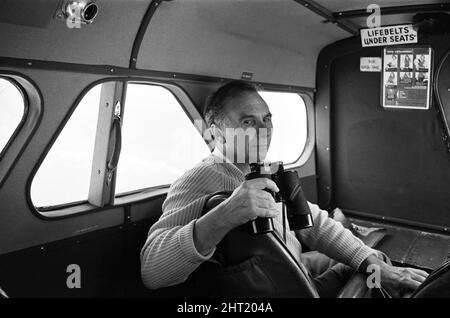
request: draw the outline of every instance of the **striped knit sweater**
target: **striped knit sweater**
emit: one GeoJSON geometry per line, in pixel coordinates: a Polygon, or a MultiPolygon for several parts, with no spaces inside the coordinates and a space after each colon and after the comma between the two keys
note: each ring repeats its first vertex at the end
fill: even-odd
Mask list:
{"type": "MultiPolygon", "coordinates": [[[[188,277],[202,262],[210,260],[215,251],[214,249],[207,255],[201,255],[195,248],[193,235],[196,219],[200,217],[204,205],[209,195],[219,191],[232,191],[236,188],[245,180],[245,176],[234,164],[221,162],[221,158],[211,155],[172,184],[163,206],[163,212],[159,220],[150,228],[146,242],[141,251],[141,275],[144,283],[148,288],[153,289],[170,286],[184,282],[188,277]]],[[[297,259],[301,263],[301,246],[299,239],[312,249],[321,252],[338,261],[357,269],[366,257],[376,252],[367,246],[339,223],[328,217],[328,213],[322,210],[316,205],[309,203],[314,221],[314,226],[308,229],[295,232],[287,230],[286,245],[297,259]]],[[[274,221],[275,230],[282,234],[282,212],[274,221]]]]}

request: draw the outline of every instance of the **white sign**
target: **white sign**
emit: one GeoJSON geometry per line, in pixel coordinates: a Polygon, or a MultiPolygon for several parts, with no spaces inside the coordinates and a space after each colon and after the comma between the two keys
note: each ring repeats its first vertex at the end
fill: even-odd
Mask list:
{"type": "Polygon", "coordinates": [[[398,25],[394,26],[391,26],[375,28],[363,29],[360,30],[362,47],[380,46],[395,45],[411,43],[417,43],[418,41],[417,32],[413,29],[412,25],[398,25]]]}
{"type": "Polygon", "coordinates": [[[381,72],[382,70],[382,59],[379,57],[361,57],[360,60],[360,71],[365,72],[381,72]]]}

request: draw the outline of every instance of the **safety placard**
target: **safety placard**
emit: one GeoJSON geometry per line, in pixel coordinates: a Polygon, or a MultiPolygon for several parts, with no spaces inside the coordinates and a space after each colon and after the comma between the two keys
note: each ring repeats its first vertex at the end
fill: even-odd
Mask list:
{"type": "Polygon", "coordinates": [[[381,72],[382,70],[382,61],[381,57],[361,57],[360,60],[360,71],[365,72],[381,72]]]}
{"type": "Polygon", "coordinates": [[[418,39],[417,34],[412,25],[397,25],[395,26],[380,27],[376,28],[362,29],[360,31],[362,47],[380,46],[395,45],[413,43],[417,43],[418,39]]]}
{"type": "Polygon", "coordinates": [[[384,48],[383,59],[382,86],[382,106],[388,108],[429,109],[430,105],[431,93],[432,67],[432,51],[431,47],[399,47],[395,48],[384,48]]]}

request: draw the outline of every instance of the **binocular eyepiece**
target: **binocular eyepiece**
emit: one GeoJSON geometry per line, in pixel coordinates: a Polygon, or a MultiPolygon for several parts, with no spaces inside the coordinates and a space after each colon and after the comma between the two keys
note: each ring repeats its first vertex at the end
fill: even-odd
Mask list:
{"type": "MultiPolygon", "coordinates": [[[[277,194],[268,189],[264,190],[272,194],[276,202],[283,202],[286,207],[288,223],[291,230],[298,230],[308,228],[313,226],[313,219],[306,199],[300,184],[300,179],[296,171],[285,171],[282,162],[275,162],[267,164],[258,162],[250,164],[251,172],[245,176],[247,180],[258,178],[267,178],[273,180],[280,190],[277,194]]],[[[258,218],[250,222],[252,234],[261,234],[273,231],[273,222],[271,218],[258,218]]]]}

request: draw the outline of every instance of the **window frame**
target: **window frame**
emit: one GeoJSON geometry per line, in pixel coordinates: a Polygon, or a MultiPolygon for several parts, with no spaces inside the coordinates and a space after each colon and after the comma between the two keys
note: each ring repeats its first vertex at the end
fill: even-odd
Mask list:
{"type": "MultiPolygon", "coordinates": [[[[178,102],[182,110],[188,118],[193,126],[199,133],[202,138],[205,130],[207,129],[206,123],[201,115],[198,111],[190,97],[184,89],[177,85],[172,83],[165,83],[163,85],[159,82],[147,80],[131,80],[126,82],[128,84],[135,84],[155,86],[160,86],[168,90],[178,102]],[[200,131],[198,127],[193,123],[196,121],[202,121],[202,130],[200,131]],[[175,94],[174,90],[178,90],[175,94]],[[183,99],[186,97],[188,99],[183,99]]],[[[169,189],[171,184],[161,184],[161,185],[146,187],[128,191],[114,195],[114,201],[119,200],[119,202],[134,202],[134,200],[127,200],[127,196],[134,197],[140,193],[148,194],[148,192],[152,190],[169,189]]],[[[207,144],[204,139],[206,146],[210,148],[210,151],[212,151],[211,146],[207,144]]],[[[142,198],[144,199],[149,196],[146,195],[142,198]]],[[[126,111],[123,117],[124,119],[126,116],[126,111]]],[[[127,99],[125,95],[124,100],[127,99]]]]}
{"type": "Polygon", "coordinates": [[[0,70],[0,77],[8,81],[18,89],[24,101],[24,111],[21,119],[19,123],[3,148],[0,152],[0,159],[2,164],[0,166],[0,187],[2,187],[18,160],[29,143],[36,130],[39,125],[42,118],[43,108],[43,99],[42,94],[37,85],[27,76],[19,72],[7,70],[0,70]]]}
{"type": "Polygon", "coordinates": [[[18,124],[8,139],[8,140],[3,148],[4,149],[0,149],[0,160],[1,160],[15,138],[25,123],[28,112],[28,100],[27,96],[23,90],[19,83],[12,78],[5,76],[0,73],[0,79],[1,79],[5,80],[11,84],[18,90],[22,97],[24,108],[22,116],[18,124]]]}
{"type": "MultiPolygon", "coordinates": [[[[71,202],[55,205],[39,207],[35,206],[31,197],[31,185],[36,174],[44,160],[72,116],[78,106],[87,93],[93,88],[98,85],[110,82],[123,83],[127,86],[129,84],[143,84],[156,86],[160,86],[166,89],[175,97],[181,108],[202,137],[203,132],[206,128],[206,124],[203,118],[195,106],[191,98],[183,88],[175,83],[167,81],[144,78],[114,77],[108,77],[92,82],[82,90],[72,105],[68,113],[52,137],[51,141],[46,147],[29,177],[26,190],[28,203],[33,212],[41,219],[52,220],[83,215],[117,207],[136,202],[144,201],[148,199],[166,194],[171,184],[162,185],[138,189],[117,195],[113,194],[110,201],[101,206],[91,204],[88,199],[71,202]],[[202,122],[201,132],[194,124],[195,119],[202,122]]],[[[122,102],[122,120],[126,117],[125,104],[122,102]]],[[[123,91],[122,101],[126,99],[126,86],[123,91]]],[[[115,181],[116,170],[113,177],[113,188],[115,188],[115,181]]],[[[92,176],[90,182],[92,181],[92,176]]]]}
{"type": "Polygon", "coordinates": [[[281,90],[271,89],[267,89],[263,88],[259,91],[264,92],[287,93],[297,94],[303,101],[305,106],[306,118],[307,130],[305,144],[299,156],[292,162],[288,163],[284,163],[285,169],[296,169],[301,167],[307,162],[311,155],[314,150],[315,144],[315,114],[313,98],[311,94],[304,91],[281,90]]]}

